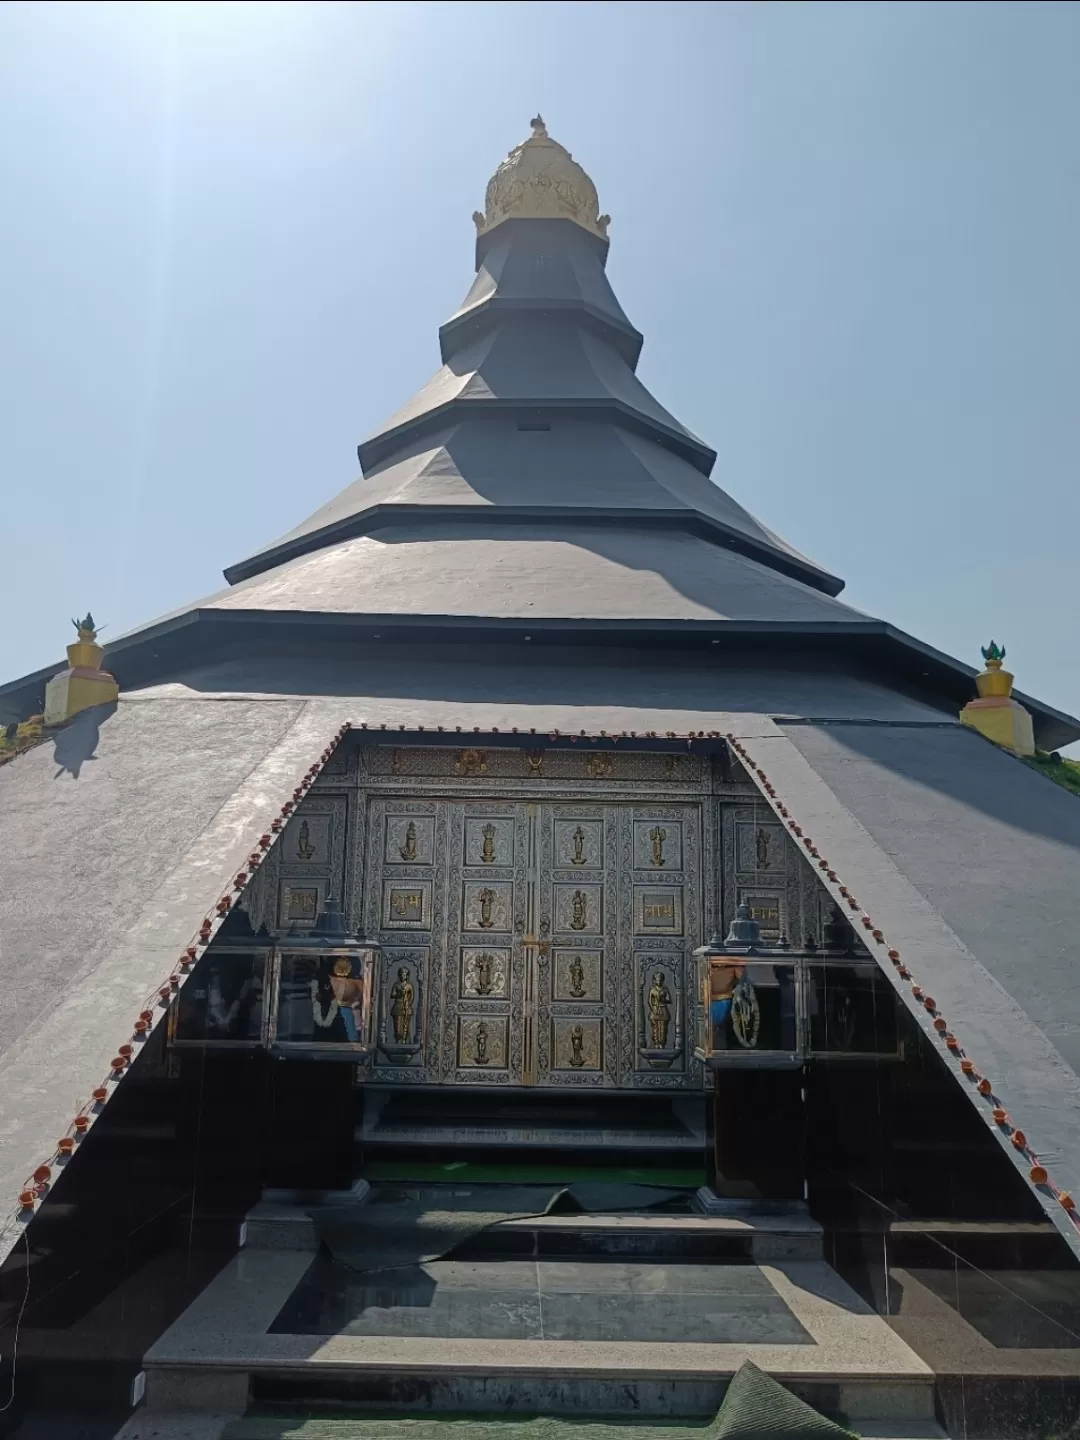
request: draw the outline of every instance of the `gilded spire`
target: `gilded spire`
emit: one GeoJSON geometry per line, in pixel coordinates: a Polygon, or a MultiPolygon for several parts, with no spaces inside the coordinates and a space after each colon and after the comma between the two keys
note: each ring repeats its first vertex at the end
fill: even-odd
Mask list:
{"type": "Polygon", "coordinates": [[[606,239],[610,216],[599,214],[597,191],[591,179],[565,148],[549,136],[544,120],[538,113],[530,122],[531,135],[511,151],[488,183],[485,198],[485,211],[473,213],[478,235],[483,235],[505,220],[514,218],[537,219],[563,218],[572,220],[593,234],[606,239]]]}

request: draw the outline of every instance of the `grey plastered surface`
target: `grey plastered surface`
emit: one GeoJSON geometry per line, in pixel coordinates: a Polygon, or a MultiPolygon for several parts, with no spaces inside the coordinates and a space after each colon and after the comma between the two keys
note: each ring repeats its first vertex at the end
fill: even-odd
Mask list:
{"type": "Polygon", "coordinates": [[[203,602],[217,608],[238,609],[505,617],[520,619],[730,619],[814,623],[865,620],[864,614],[760,563],[688,533],[625,523],[570,530],[556,522],[486,524],[480,515],[475,522],[415,520],[351,539],[289,562],[203,602]]]}
{"type": "MultiPolygon", "coordinates": [[[[78,734],[74,726],[0,771],[4,799],[0,813],[0,898],[5,904],[2,940],[6,979],[35,980],[38,954],[49,951],[62,970],[62,982],[32,1017],[24,1000],[22,1028],[0,1061],[0,1215],[10,1215],[27,1174],[46,1157],[107,1072],[118,1045],[126,1041],[148,993],[166,977],[272,817],[348,715],[342,701],[226,702],[211,706],[166,701],[132,705],[122,700],[115,714],[101,725],[97,761],[83,759],[79,780],[66,773],[54,780],[56,754],[78,734]],[[43,1031],[65,1036],[57,1065],[41,1065],[43,1031]]],[[[19,1222],[5,1220],[0,1231],[0,1261],[22,1233],[19,1222]]]]}
{"type": "Polygon", "coordinates": [[[357,723],[473,729],[500,729],[623,732],[725,730],[767,714],[956,724],[952,716],[893,690],[876,678],[785,653],[761,657],[614,648],[489,645],[402,646],[389,634],[383,643],[238,649],[215,663],[177,670],[168,684],[131,692],[132,696],[339,695],[351,698],[357,723]]]}
{"type": "Polygon", "coordinates": [[[966,727],[931,731],[837,725],[826,727],[791,727],[787,735],[839,798],[982,963],[1026,1011],[1074,1069],[1080,1074],[1080,987],[1076,970],[1080,956],[1080,800],[966,727]]]}
{"type": "Polygon", "coordinates": [[[584,510],[607,513],[632,512],[703,515],[726,529],[797,561],[811,576],[822,573],[812,563],[780,539],[697,469],[653,440],[614,425],[560,417],[550,420],[548,432],[522,431],[511,416],[489,416],[482,422],[466,417],[411,442],[325,504],[267,550],[308,536],[380,506],[443,508],[473,507],[565,512],[569,523],[584,510]]]}
{"type": "MultiPolygon", "coordinates": [[[[810,727],[792,727],[745,740],[747,752],[765,772],[793,817],[839,877],[835,884],[822,880],[843,905],[837,886],[844,883],[884,934],[887,948],[897,948],[926,993],[931,994],[966,1052],[990,1080],[1016,1125],[1023,1130],[1058,1186],[1076,1193],[1080,1183],[1080,1079],[1024,1008],[1004,988],[867,828],[842,799],[858,786],[855,773],[840,774],[841,755],[835,752],[829,764],[820,757],[842,742],[823,730],[809,737],[810,727]]],[[[877,813],[875,824],[907,835],[903,849],[934,846],[936,791],[924,785],[923,816],[900,813],[894,798],[876,788],[869,765],[858,788],[877,813]]],[[[930,1017],[887,961],[883,970],[1009,1158],[1026,1180],[1029,1165],[992,1121],[991,1106],[979,1096],[933,1031],[930,1017]]],[[[1059,1204],[1032,1188],[1073,1250],[1080,1255],[1080,1236],[1059,1204]]],[[[949,868],[978,867],[977,837],[969,831],[950,859],[949,868]]],[[[1001,905],[1023,904],[1022,876],[1013,880],[999,897],[1001,905]]],[[[917,731],[929,747],[949,731],[917,731]]],[[[979,764],[982,754],[959,751],[959,764],[979,764]]],[[[844,765],[866,764],[849,750],[844,765]]],[[[972,746],[987,743],[969,735],[972,746]]]]}

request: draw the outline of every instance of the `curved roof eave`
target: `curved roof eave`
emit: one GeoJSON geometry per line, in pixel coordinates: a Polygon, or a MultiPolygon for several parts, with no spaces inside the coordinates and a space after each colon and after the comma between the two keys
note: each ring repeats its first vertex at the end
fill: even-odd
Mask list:
{"type": "MultiPolygon", "coordinates": [[[[725,546],[833,597],[840,595],[845,582],[794,553],[787,553],[762,543],[715,518],[674,508],[619,511],[619,520],[640,520],[659,525],[675,525],[718,540],[725,546]]],[[[303,535],[291,537],[227,568],[222,574],[232,586],[295,558],[340,541],[415,517],[418,504],[378,503],[303,535]]],[[[547,520],[563,517],[575,523],[612,518],[610,513],[600,508],[566,508],[535,505],[506,510],[494,507],[484,509],[484,520],[497,523],[518,523],[523,519],[547,520]]],[[[475,518],[474,506],[438,506],[438,515],[445,520],[475,518]]],[[[434,507],[423,507],[427,517],[434,507]]]]}

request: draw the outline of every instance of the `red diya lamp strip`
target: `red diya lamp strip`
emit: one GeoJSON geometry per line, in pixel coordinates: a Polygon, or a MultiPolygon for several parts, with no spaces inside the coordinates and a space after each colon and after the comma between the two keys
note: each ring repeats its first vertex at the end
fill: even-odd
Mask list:
{"type": "MultiPolygon", "coordinates": [[[[215,915],[203,919],[196,939],[185,950],[173,972],[149,995],[132,1027],[135,1040],[143,1040],[154,1026],[156,1006],[167,1010],[173,996],[197,960],[199,948],[207,945],[212,937],[216,920],[220,922],[231,909],[236,895],[242,892],[283,827],[282,819],[276,818],[271,824],[271,833],[262,833],[246,862],[246,871],[238,871],[232,883],[232,892],[221,896],[214,906],[215,915]]],[[[117,1082],[128,1068],[134,1053],[133,1044],[119,1046],[104,1083],[95,1088],[87,1105],[74,1118],[67,1134],[58,1140],[51,1162],[68,1159],[93,1123],[92,1112],[106,1104],[109,1097],[108,1082],[117,1082]]],[[[324,748],[317,762],[309,766],[300,783],[293,791],[294,801],[288,801],[282,806],[281,815],[288,817],[295,808],[295,801],[309,789],[350,727],[348,721],[340,727],[331,743],[324,748]]],[[[32,1211],[48,1191],[52,1172],[49,1163],[39,1166],[19,1194],[20,1211],[32,1211]]]]}
{"type": "MultiPolygon", "coordinates": [[[[936,1004],[914,981],[910,971],[902,962],[900,951],[889,947],[886,953],[901,979],[910,982],[912,995],[933,1018],[932,1026],[960,1067],[961,1073],[975,1083],[978,1094],[993,1104],[993,1117],[996,1124],[1010,1132],[1009,1139],[1014,1148],[1026,1154],[1031,1163],[1027,1177],[1034,1186],[1048,1189],[1080,1230],[1080,1213],[1073,1195],[1057,1187],[1028,1145],[1023,1131],[1012,1127],[1007,1113],[994,1096],[992,1083],[978,1072],[974,1062],[965,1053],[957,1038],[950,1030],[944,1017],[938,1013],[936,1004]]],[[[774,785],[766,784],[760,787],[794,836],[803,837],[803,829],[785,805],[779,802],[774,785]]],[[[846,885],[838,883],[838,873],[822,858],[818,864],[852,910],[862,910],[846,885]]],[[[757,771],[759,781],[765,781],[764,772],[751,759],[744,745],[729,732],[724,737],[750,771],[757,771]]],[[[889,945],[884,933],[867,914],[861,913],[861,922],[877,944],[889,945]]],[[[819,854],[810,837],[804,837],[803,844],[810,855],[819,854]]]]}

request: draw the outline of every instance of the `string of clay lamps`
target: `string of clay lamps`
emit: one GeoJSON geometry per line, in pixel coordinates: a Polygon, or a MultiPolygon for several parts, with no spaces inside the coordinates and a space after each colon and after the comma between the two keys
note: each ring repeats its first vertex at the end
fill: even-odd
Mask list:
{"type": "Polygon", "coordinates": [[[755,762],[744,745],[729,732],[725,738],[742,763],[755,776],[755,781],[778,816],[802,846],[810,860],[814,861],[822,877],[857,916],[870,940],[886,949],[887,957],[900,979],[908,985],[911,997],[929,1015],[934,1034],[958,1063],[961,1073],[975,1088],[979,1096],[991,1106],[993,1122],[1028,1163],[1027,1176],[1032,1185],[1049,1193],[1068,1214],[1074,1225],[1080,1229],[1076,1203],[1070,1193],[1055,1185],[1022,1131],[1015,1126],[988,1078],[980,1072],[949,1027],[932,996],[928,995],[904,962],[899,950],[890,946],[883,932],[863,909],[848,887],[839,881],[838,875],[782,801],[763,768],[755,762]]]}
{"type": "MultiPolygon", "coordinates": [[[[19,1217],[27,1221],[49,1192],[57,1168],[65,1164],[93,1124],[134,1059],[136,1047],[145,1042],[159,1021],[165,1016],[189,974],[280,835],[299,802],[308,791],[351,725],[344,723],[305,774],[248,857],[245,868],[237,873],[229,890],[223,894],[201,924],[197,935],[183,952],[170,975],[147,996],[132,1028],[131,1039],[119,1046],[107,1074],[58,1141],[53,1154],[29,1176],[19,1194],[19,1217]]],[[[720,731],[688,732],[684,737],[672,731],[585,732],[571,733],[556,729],[547,732],[549,740],[608,739],[615,743],[620,739],[685,739],[688,747],[697,739],[720,739],[720,731]]],[[[361,731],[400,729],[428,733],[423,726],[402,725],[395,727],[382,723],[376,727],[364,722],[359,727],[361,731]]],[[[499,727],[475,727],[472,734],[500,734],[499,727]]],[[[526,733],[517,726],[504,733],[519,735],[526,733]]],[[[466,734],[462,726],[455,726],[453,734],[466,734]]],[[[445,727],[439,726],[432,733],[449,733],[445,727]]],[[[533,737],[538,733],[535,726],[527,732],[533,737]]]]}
{"type": "Polygon", "coordinates": [[[53,1154],[28,1177],[18,1197],[18,1218],[28,1222],[49,1192],[57,1169],[65,1165],[106,1105],[136,1056],[136,1050],[165,1016],[193,968],[280,835],[297,804],[310,789],[350,727],[345,722],[292,790],[292,798],[286,801],[247,858],[244,868],[237,872],[229,888],[201,922],[198,933],[179,958],[169,976],[148,995],[132,1026],[131,1039],[120,1045],[106,1075],[74,1117],[64,1135],[57,1141],[53,1154]]]}

